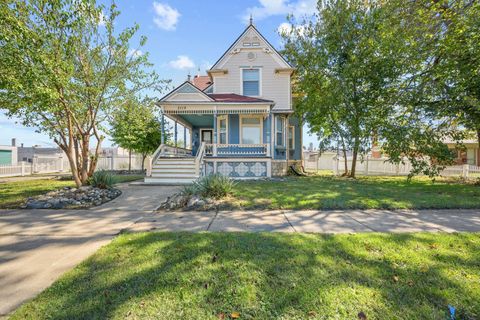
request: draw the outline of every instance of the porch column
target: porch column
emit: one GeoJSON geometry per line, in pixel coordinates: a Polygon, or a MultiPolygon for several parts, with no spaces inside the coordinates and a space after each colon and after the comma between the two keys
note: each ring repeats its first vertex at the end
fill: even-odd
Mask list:
{"type": "Polygon", "coordinates": [[[214,121],[213,143],[213,156],[217,156],[217,114],[215,110],[214,117],[214,121]]]}
{"type": "Polygon", "coordinates": [[[266,152],[267,152],[266,156],[269,157],[271,153],[271,140],[272,142],[271,135],[271,122],[270,118],[271,114],[269,113],[267,117],[266,126],[266,138],[267,148],[266,152]]]}
{"type": "Polygon", "coordinates": [[[164,127],[165,121],[163,111],[161,114],[161,144],[164,144],[165,142],[165,136],[164,127]]]}
{"type": "Polygon", "coordinates": [[[177,146],[177,121],[175,121],[174,124],[174,144],[176,148],[177,146]]]}
{"type": "Polygon", "coordinates": [[[185,126],[184,127],[184,139],[183,137],[184,143],[184,149],[188,148],[187,147],[186,134],[187,130],[185,126]]]}

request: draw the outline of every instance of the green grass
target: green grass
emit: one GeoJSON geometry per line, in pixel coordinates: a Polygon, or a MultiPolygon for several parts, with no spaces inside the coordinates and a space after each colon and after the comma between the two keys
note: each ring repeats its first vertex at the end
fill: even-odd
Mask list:
{"type": "Polygon", "coordinates": [[[447,319],[448,304],[457,308],[457,319],[480,319],[480,233],[446,234],[442,233],[326,235],[265,233],[143,233],[122,235],[62,277],[32,301],[25,304],[12,315],[13,319],[229,319],[232,313],[240,313],[240,319],[357,319],[358,313],[362,312],[370,319],[447,319]]]}
{"type": "Polygon", "coordinates": [[[43,179],[39,179],[35,180],[29,180],[0,183],[0,208],[14,208],[24,203],[27,198],[42,194],[68,186],[71,187],[75,186],[74,182],[69,180],[43,179]]]}
{"type": "MultiPolygon", "coordinates": [[[[72,180],[65,180],[49,179],[44,179],[16,181],[0,183],[0,209],[11,208],[15,208],[24,203],[27,198],[42,194],[68,186],[72,187],[76,186],[72,180]]],[[[143,175],[116,175],[115,178],[116,183],[123,183],[138,180],[143,178],[143,175]]]]}
{"type": "Polygon", "coordinates": [[[223,205],[227,208],[262,209],[367,209],[371,208],[384,209],[466,208],[480,208],[480,186],[461,182],[442,179],[433,182],[426,178],[416,178],[409,182],[403,177],[359,177],[355,180],[330,176],[313,176],[309,177],[294,177],[288,178],[284,181],[247,181],[239,182],[234,189],[233,197],[225,200],[223,205]]]}

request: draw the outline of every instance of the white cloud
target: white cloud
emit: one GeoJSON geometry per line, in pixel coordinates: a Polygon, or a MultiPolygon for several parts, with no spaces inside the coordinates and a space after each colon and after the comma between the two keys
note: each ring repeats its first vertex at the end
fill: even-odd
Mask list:
{"type": "Polygon", "coordinates": [[[166,30],[175,30],[177,25],[180,14],[175,8],[173,8],[167,4],[160,3],[154,1],[153,6],[155,14],[154,23],[160,28],[166,30]]]}
{"type": "Polygon", "coordinates": [[[277,32],[281,35],[289,35],[292,31],[294,27],[298,33],[301,35],[303,35],[305,31],[305,26],[303,25],[296,25],[295,27],[291,24],[287,22],[283,22],[285,23],[281,23],[277,29],[277,32]]]}
{"type": "Polygon", "coordinates": [[[169,62],[169,66],[173,68],[182,70],[183,69],[191,69],[195,67],[195,64],[188,56],[184,55],[179,55],[176,60],[173,60],[169,62]]]}
{"type": "Polygon", "coordinates": [[[100,26],[105,26],[106,21],[107,17],[104,15],[103,11],[101,12],[100,13],[98,24],[100,26]]]}
{"type": "Polygon", "coordinates": [[[285,16],[290,14],[299,19],[305,16],[310,16],[316,11],[317,1],[318,0],[259,0],[260,5],[248,8],[245,15],[243,17],[244,21],[247,22],[252,14],[254,20],[260,20],[276,15],[281,15],[285,16]]]}
{"type": "Polygon", "coordinates": [[[143,55],[143,52],[141,50],[135,49],[129,49],[128,54],[127,52],[127,56],[139,57],[139,56],[143,55]]]}

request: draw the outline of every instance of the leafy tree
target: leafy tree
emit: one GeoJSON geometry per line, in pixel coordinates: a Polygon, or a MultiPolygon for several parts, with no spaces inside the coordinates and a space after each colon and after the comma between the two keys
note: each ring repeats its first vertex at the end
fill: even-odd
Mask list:
{"type": "MultiPolygon", "coordinates": [[[[69,160],[72,173],[77,186],[85,184],[96,168],[98,154],[105,129],[102,125],[107,116],[128,97],[139,95],[145,89],[160,89],[163,84],[155,73],[147,71],[151,66],[146,55],[133,54],[129,44],[138,29],[138,24],[119,33],[114,30],[115,20],[119,14],[113,3],[105,16],[103,6],[97,6],[95,0],[11,0],[0,4],[0,106],[7,110],[7,115],[19,118],[23,125],[34,127],[40,132],[48,134],[65,153],[69,160]]],[[[144,45],[146,38],[141,38],[140,47],[144,45]]]]}
{"type": "MultiPolygon", "coordinates": [[[[158,118],[154,115],[152,108],[145,103],[141,103],[135,100],[131,100],[121,108],[115,111],[112,118],[110,133],[114,142],[118,145],[130,151],[139,152],[142,156],[142,171],[144,168],[144,162],[147,155],[151,154],[157,149],[161,142],[161,123],[158,118]]],[[[166,136],[165,141],[169,141],[171,136],[168,130],[165,131],[166,136]]],[[[129,168],[130,171],[130,163],[129,168]]]]}
{"type": "Polygon", "coordinates": [[[371,149],[373,139],[382,143],[384,151],[389,154],[391,162],[401,162],[405,156],[411,161],[414,167],[411,174],[423,173],[432,176],[438,173],[444,164],[451,161],[452,155],[441,141],[443,137],[451,134],[444,122],[435,121],[430,112],[417,103],[417,91],[412,89],[418,80],[411,75],[419,75],[425,61],[425,54],[416,54],[415,50],[420,49],[419,32],[410,32],[416,26],[407,19],[412,14],[411,9],[402,1],[365,1],[361,0],[339,1],[319,2],[318,12],[312,19],[304,21],[299,25],[290,19],[293,25],[290,32],[283,33],[286,55],[297,69],[299,96],[303,97],[298,103],[297,110],[308,122],[312,131],[325,135],[327,140],[338,140],[345,156],[348,149],[352,151],[352,163],[348,175],[355,178],[357,158],[371,149]]]}

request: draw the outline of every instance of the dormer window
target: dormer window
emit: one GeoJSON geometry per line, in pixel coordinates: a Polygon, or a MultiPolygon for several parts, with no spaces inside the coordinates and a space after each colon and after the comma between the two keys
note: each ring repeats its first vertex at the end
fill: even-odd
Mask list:
{"type": "Polygon", "coordinates": [[[258,69],[242,69],[242,94],[246,96],[260,96],[260,70],[258,69]]]}

